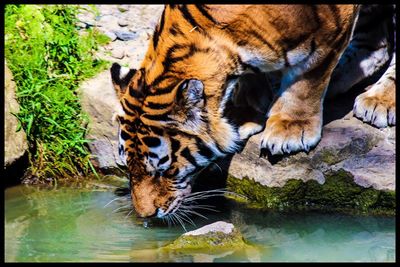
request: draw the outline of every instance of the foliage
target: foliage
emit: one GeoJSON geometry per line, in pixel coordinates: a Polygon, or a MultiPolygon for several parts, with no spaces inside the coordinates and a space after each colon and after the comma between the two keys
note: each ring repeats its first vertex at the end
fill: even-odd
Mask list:
{"type": "Polygon", "coordinates": [[[20,112],[16,115],[20,122],[20,126],[25,130],[30,147],[30,175],[42,181],[46,178],[73,177],[80,175],[86,175],[94,170],[89,160],[90,155],[86,146],[88,142],[85,138],[86,126],[88,122],[87,116],[81,112],[78,91],[79,82],[94,75],[100,70],[105,68],[107,62],[93,58],[99,44],[106,42],[104,35],[91,29],[87,30],[82,34],[78,33],[77,15],[81,7],[73,5],[6,5],[5,10],[5,55],[8,66],[12,72],[17,86],[17,98],[20,105],[20,112]]]}

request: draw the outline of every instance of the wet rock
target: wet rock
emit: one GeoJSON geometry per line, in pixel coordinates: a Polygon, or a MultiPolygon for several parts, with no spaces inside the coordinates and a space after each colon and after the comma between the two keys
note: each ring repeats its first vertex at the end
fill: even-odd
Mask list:
{"type": "Polygon", "coordinates": [[[17,114],[19,111],[19,105],[16,99],[16,86],[13,77],[13,75],[5,63],[5,96],[5,135],[4,137],[5,145],[4,149],[5,153],[4,168],[7,169],[11,168],[21,160],[27,152],[28,146],[26,135],[22,128],[17,132],[18,123],[18,119],[12,114],[17,114]]]}
{"type": "Polygon", "coordinates": [[[127,41],[135,39],[135,38],[139,35],[133,32],[119,31],[115,31],[114,33],[116,34],[117,38],[123,41],[127,41]]]}
{"type": "Polygon", "coordinates": [[[183,258],[195,262],[213,262],[217,259],[230,255],[235,255],[235,257],[241,261],[260,262],[260,251],[254,246],[250,245],[245,242],[239,230],[235,228],[233,224],[222,221],[219,221],[214,223],[204,226],[196,230],[185,233],[171,243],[155,250],[139,250],[130,252],[130,258],[136,261],[172,261],[183,258]]]}

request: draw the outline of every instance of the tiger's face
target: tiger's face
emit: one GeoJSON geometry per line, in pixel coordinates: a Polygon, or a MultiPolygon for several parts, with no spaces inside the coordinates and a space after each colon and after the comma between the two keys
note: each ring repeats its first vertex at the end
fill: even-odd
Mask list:
{"type": "Polygon", "coordinates": [[[190,194],[194,178],[215,159],[236,151],[240,146],[241,141],[237,129],[226,120],[216,115],[210,116],[210,108],[207,104],[203,82],[196,79],[181,79],[169,89],[173,94],[171,103],[163,103],[163,98],[151,89],[151,85],[146,84],[143,70],[125,69],[115,63],[111,69],[112,81],[122,107],[117,117],[119,124],[119,155],[128,168],[130,180],[132,201],[137,214],[141,217],[162,217],[177,210],[186,196],[190,194]]]}

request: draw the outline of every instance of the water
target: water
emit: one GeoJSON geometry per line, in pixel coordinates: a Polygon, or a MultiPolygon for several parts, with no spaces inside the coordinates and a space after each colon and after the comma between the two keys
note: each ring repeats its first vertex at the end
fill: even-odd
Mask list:
{"type": "Polygon", "coordinates": [[[110,203],[116,196],[113,192],[71,188],[43,189],[37,187],[17,186],[5,190],[5,262],[17,262],[120,261],[124,262],[149,261],[212,261],[216,262],[237,261],[286,262],[316,261],[321,262],[339,261],[360,262],[395,262],[395,218],[340,215],[311,213],[295,214],[283,214],[246,209],[228,200],[218,200],[220,212],[204,213],[209,219],[193,218],[196,227],[185,224],[188,231],[219,220],[223,220],[234,223],[250,243],[256,248],[252,251],[217,253],[212,251],[190,255],[181,253],[166,255],[158,252],[157,248],[168,244],[184,232],[181,226],[171,226],[155,221],[148,221],[145,225],[132,214],[128,215],[130,210],[129,198],[120,198],[110,203]]]}

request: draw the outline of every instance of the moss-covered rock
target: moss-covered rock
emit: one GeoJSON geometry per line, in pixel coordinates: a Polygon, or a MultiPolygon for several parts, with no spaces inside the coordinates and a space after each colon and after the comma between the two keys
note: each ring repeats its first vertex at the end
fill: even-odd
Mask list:
{"type": "Polygon", "coordinates": [[[213,262],[215,259],[222,258],[229,255],[234,257],[241,261],[260,261],[259,251],[257,247],[246,243],[239,230],[235,228],[233,224],[228,223],[220,221],[204,226],[198,229],[184,234],[171,243],[158,249],[152,249],[132,251],[130,255],[132,260],[139,261],[164,261],[175,261],[181,259],[185,259],[185,261],[202,262],[213,262]]]}
{"type": "Polygon", "coordinates": [[[219,250],[232,249],[243,248],[247,246],[243,239],[241,233],[231,224],[224,222],[220,221],[215,223],[208,225],[194,231],[188,232],[184,234],[172,243],[163,248],[169,250],[197,250],[208,249],[219,250]]]}
{"type": "MultiPolygon", "coordinates": [[[[366,188],[359,185],[354,182],[354,178],[350,173],[342,169],[336,171],[330,171],[325,174],[325,182],[321,184],[314,180],[310,180],[305,182],[301,180],[291,179],[282,187],[268,187],[246,177],[239,179],[231,175],[228,176],[227,183],[228,190],[244,195],[248,198],[247,204],[251,207],[284,210],[305,210],[339,211],[363,214],[372,214],[395,215],[396,201],[394,191],[386,190],[377,190],[371,187],[366,188]]],[[[238,201],[243,202],[243,198],[238,201]]]]}

